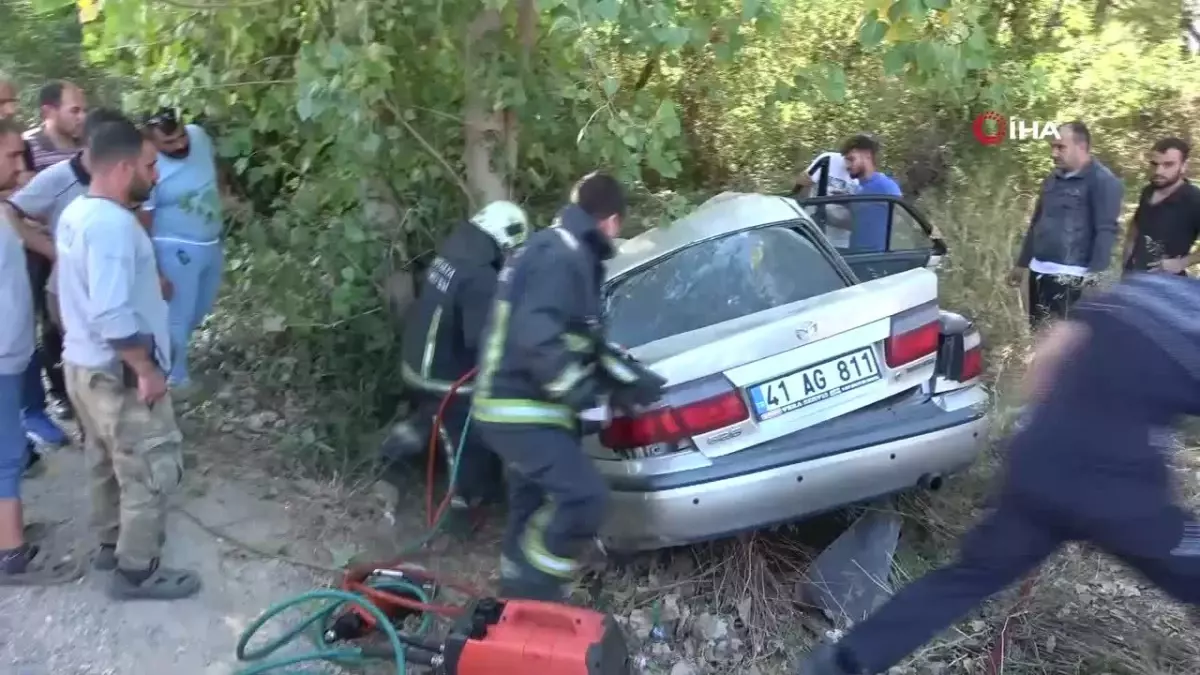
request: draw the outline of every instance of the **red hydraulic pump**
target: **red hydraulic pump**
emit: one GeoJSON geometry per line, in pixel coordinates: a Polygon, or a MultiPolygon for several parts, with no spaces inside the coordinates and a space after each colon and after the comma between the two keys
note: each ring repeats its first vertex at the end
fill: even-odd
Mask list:
{"type": "Polygon", "coordinates": [[[532,601],[484,599],[476,602],[469,612],[460,619],[445,640],[442,673],[449,675],[629,675],[633,672],[628,649],[620,629],[612,618],[594,611],[561,604],[532,601]]]}
{"type": "Polygon", "coordinates": [[[429,590],[439,585],[470,593],[469,587],[437,579],[426,571],[406,566],[368,565],[350,569],[343,581],[342,588],[361,594],[384,613],[398,629],[406,616],[426,611],[454,619],[450,629],[442,639],[399,635],[406,648],[403,655],[385,653],[390,649],[375,641],[369,646],[359,641],[377,634],[378,626],[359,608],[351,607],[336,619],[325,634],[326,642],[358,641],[367,657],[379,659],[401,658],[414,665],[423,666],[440,675],[633,675],[632,661],[623,635],[612,617],[592,610],[558,603],[514,599],[478,598],[463,606],[426,604],[409,595],[370,587],[369,580],[374,577],[404,578],[429,590]]]}

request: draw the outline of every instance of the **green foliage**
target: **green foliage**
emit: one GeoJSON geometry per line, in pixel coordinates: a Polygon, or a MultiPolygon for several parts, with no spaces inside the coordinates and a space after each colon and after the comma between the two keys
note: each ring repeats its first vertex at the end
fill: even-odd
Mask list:
{"type": "MultiPolygon", "coordinates": [[[[1086,119],[1093,127],[1101,157],[1130,180],[1140,175],[1143,150],[1157,133],[1187,134],[1200,118],[1200,66],[1180,50],[1178,6],[1169,2],[1125,3],[1103,12],[1097,0],[866,0],[837,4],[819,0],[488,0],[484,3],[461,0],[105,0],[99,20],[84,26],[88,65],[120,81],[130,110],[177,104],[210,126],[247,208],[235,210],[223,311],[289,368],[283,384],[337,392],[341,423],[327,431],[345,445],[357,440],[338,429],[373,427],[391,412],[397,394],[395,328],[381,309],[381,280],[430,252],[446,228],[499,188],[528,206],[537,223],[546,224],[578,175],[601,166],[635,186],[639,227],[665,222],[705,195],[722,189],[785,189],[796,167],[851,132],[868,130],[885,140],[883,166],[911,192],[944,186],[953,172],[965,186],[980,166],[1022,191],[1048,166],[1044,145],[1032,142],[983,148],[970,136],[971,119],[989,108],[1024,120],[1086,119]]],[[[58,24],[26,13],[20,49],[49,49],[39,37],[58,24]]],[[[38,0],[57,22],[72,12],[64,0],[38,0]]],[[[0,57],[22,52],[5,44],[0,57]]]]}
{"type": "Polygon", "coordinates": [[[93,91],[93,96],[102,100],[110,96],[112,84],[102,73],[85,65],[81,45],[81,31],[72,5],[59,3],[46,4],[36,0],[6,0],[0,3],[0,26],[4,26],[4,37],[0,41],[0,71],[15,80],[22,92],[22,118],[31,123],[36,122],[37,88],[47,80],[64,79],[75,81],[93,91]]]}

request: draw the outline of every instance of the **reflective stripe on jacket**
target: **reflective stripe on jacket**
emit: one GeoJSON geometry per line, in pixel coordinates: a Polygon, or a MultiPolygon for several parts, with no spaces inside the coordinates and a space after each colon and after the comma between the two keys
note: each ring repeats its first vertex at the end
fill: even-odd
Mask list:
{"type": "MultiPolygon", "coordinates": [[[[408,312],[403,329],[401,375],[407,386],[424,392],[443,395],[477,363],[479,349],[503,259],[499,246],[487,235],[469,222],[463,222],[455,229],[439,249],[438,255],[427,271],[416,300],[408,312]]],[[[472,386],[466,385],[456,390],[462,394],[471,394],[472,386]]]]}
{"type": "Polygon", "coordinates": [[[482,422],[548,425],[575,429],[577,411],[595,404],[596,396],[603,391],[605,379],[598,370],[598,346],[603,338],[600,289],[603,276],[603,260],[612,255],[611,242],[597,229],[595,220],[573,204],[562,211],[553,227],[534,234],[502,271],[488,325],[474,399],[473,416],[482,422]]]}

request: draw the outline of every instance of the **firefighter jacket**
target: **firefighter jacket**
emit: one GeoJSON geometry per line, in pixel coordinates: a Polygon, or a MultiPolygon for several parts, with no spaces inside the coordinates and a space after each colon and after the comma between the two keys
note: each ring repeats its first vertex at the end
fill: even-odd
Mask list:
{"type": "Polygon", "coordinates": [[[578,411],[596,405],[598,396],[634,375],[614,362],[616,376],[605,369],[612,359],[602,358],[601,292],[603,261],[613,255],[613,244],[597,227],[595,220],[574,204],[561,211],[553,227],[535,233],[502,271],[489,324],[473,404],[473,417],[480,422],[559,426],[574,430],[578,411]]]}
{"type": "MultiPolygon", "coordinates": [[[[452,385],[476,365],[480,344],[504,259],[503,252],[494,240],[470,222],[462,222],[438,249],[438,254],[428,269],[417,298],[407,313],[402,337],[402,376],[407,385],[425,393],[444,395],[452,385]]],[[[471,385],[465,384],[457,390],[463,394],[471,394],[471,385]]]]}

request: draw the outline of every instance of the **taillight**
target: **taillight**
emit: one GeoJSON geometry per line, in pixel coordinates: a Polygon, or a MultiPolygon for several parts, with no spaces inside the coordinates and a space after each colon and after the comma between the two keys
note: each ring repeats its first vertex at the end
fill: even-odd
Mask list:
{"type": "Polygon", "coordinates": [[[940,325],[936,318],[934,320],[909,330],[891,335],[885,342],[885,360],[890,369],[912,362],[936,352],[939,345],[940,325]]]}
{"type": "Polygon", "coordinates": [[[749,412],[740,394],[735,389],[725,393],[685,403],[670,404],[670,395],[666,406],[650,410],[636,417],[616,417],[600,434],[601,443],[612,450],[626,450],[661,444],[674,444],[696,435],[714,431],[748,419],[749,412]]]}
{"type": "Polygon", "coordinates": [[[963,356],[962,368],[960,377],[960,381],[965,382],[981,375],[983,371],[983,365],[982,344],[965,352],[963,356]]]}

